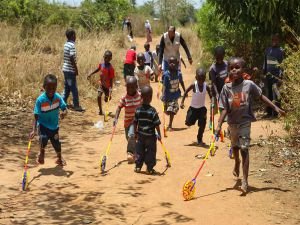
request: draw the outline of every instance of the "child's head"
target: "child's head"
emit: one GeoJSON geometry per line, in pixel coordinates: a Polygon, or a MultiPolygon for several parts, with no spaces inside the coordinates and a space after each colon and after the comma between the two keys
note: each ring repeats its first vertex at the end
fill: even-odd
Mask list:
{"type": "Polygon", "coordinates": [[[278,47],[280,42],[280,36],[277,32],[276,34],[272,35],[272,47],[278,47]]]}
{"type": "Polygon", "coordinates": [[[156,52],[159,52],[160,50],[160,45],[156,45],[156,52]]]}
{"type": "Polygon", "coordinates": [[[57,87],[57,79],[55,75],[49,74],[45,76],[44,80],[43,87],[48,97],[51,98],[53,97],[56,91],[57,87]]]}
{"type": "Polygon", "coordinates": [[[149,51],[150,47],[150,44],[149,43],[145,43],[144,45],[145,51],[149,51]]]}
{"type": "Polygon", "coordinates": [[[134,50],[135,51],[136,50],[136,46],[134,45],[132,45],[130,49],[134,50]]]}
{"type": "Polygon", "coordinates": [[[73,41],[75,42],[76,38],[76,34],[74,30],[70,28],[66,30],[66,33],[65,33],[68,40],[73,41]]]}
{"type": "Polygon", "coordinates": [[[112,52],[110,50],[106,50],[103,57],[104,58],[104,62],[107,63],[109,63],[112,59],[112,52]]]}
{"type": "Polygon", "coordinates": [[[223,63],[223,62],[225,55],[225,50],[223,46],[217,46],[214,50],[214,56],[217,64],[219,64],[223,63]]]}
{"type": "Polygon", "coordinates": [[[153,90],[150,86],[144,86],[141,90],[141,96],[143,100],[143,104],[150,104],[152,100],[153,90]]]}
{"type": "Polygon", "coordinates": [[[177,69],[177,66],[178,62],[177,58],[176,58],[172,56],[171,56],[168,61],[169,67],[170,70],[173,71],[177,69]]]}
{"type": "Polygon", "coordinates": [[[130,96],[134,96],[136,93],[138,87],[137,83],[137,79],[133,76],[127,76],[126,79],[126,90],[128,95],[130,96]]]}
{"type": "Polygon", "coordinates": [[[232,57],[229,62],[229,65],[230,77],[233,82],[238,79],[242,78],[243,71],[245,63],[245,62],[242,58],[236,57],[232,57]]]}
{"type": "Polygon", "coordinates": [[[138,53],[137,58],[137,62],[140,66],[144,66],[145,60],[145,58],[144,53],[138,53]]]}
{"type": "Polygon", "coordinates": [[[205,81],[206,77],[206,73],[205,69],[201,68],[199,68],[196,70],[196,74],[195,78],[198,82],[199,84],[203,84],[205,81]]]}

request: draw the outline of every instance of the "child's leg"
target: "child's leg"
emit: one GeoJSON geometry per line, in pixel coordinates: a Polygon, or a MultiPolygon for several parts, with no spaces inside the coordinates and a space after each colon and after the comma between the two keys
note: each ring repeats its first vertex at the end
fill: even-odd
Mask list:
{"type": "Polygon", "coordinates": [[[102,104],[102,100],[103,90],[100,86],[98,90],[98,95],[97,99],[99,110],[99,115],[103,115],[102,104]]]}
{"type": "Polygon", "coordinates": [[[239,149],[239,127],[235,126],[229,126],[230,133],[230,137],[232,149],[235,161],[234,169],[233,170],[233,174],[235,177],[239,177],[240,170],[240,166],[239,149]]]}
{"type": "Polygon", "coordinates": [[[168,127],[171,128],[172,128],[172,125],[175,114],[172,112],[170,114],[170,118],[168,127]]]}
{"type": "Polygon", "coordinates": [[[199,126],[197,138],[198,143],[203,143],[203,139],[202,141],[204,131],[206,126],[207,115],[207,111],[206,107],[201,107],[203,108],[197,109],[198,113],[197,112],[198,116],[197,114],[198,122],[198,126],[199,126]]]}
{"type": "MultiPolygon", "coordinates": [[[[241,152],[242,160],[243,176],[243,181],[246,183],[241,186],[245,185],[248,185],[248,181],[249,165],[249,151],[248,149],[244,149],[244,151],[242,148],[241,152]]],[[[246,189],[242,187],[246,191],[248,190],[246,189]]]]}
{"type": "Polygon", "coordinates": [[[51,134],[50,139],[52,145],[57,155],[56,165],[57,164],[61,166],[67,165],[66,164],[63,158],[62,159],[61,148],[61,144],[59,139],[59,135],[58,131],[59,129],[52,131],[50,129],[51,134]]]}
{"type": "Polygon", "coordinates": [[[136,166],[136,172],[139,172],[142,167],[145,160],[145,152],[146,148],[145,143],[145,137],[139,136],[136,143],[136,158],[135,162],[136,166]]]}
{"type": "Polygon", "coordinates": [[[49,138],[47,130],[47,128],[46,128],[41,125],[39,127],[39,136],[40,148],[40,152],[37,158],[37,162],[40,164],[44,164],[45,150],[45,148],[47,145],[49,138]]]}
{"type": "Polygon", "coordinates": [[[69,76],[68,72],[64,72],[64,90],[62,96],[62,97],[66,104],[67,104],[67,100],[70,94],[71,89],[70,91],[71,81],[69,80],[69,76]]]}
{"type": "Polygon", "coordinates": [[[172,129],[172,126],[174,117],[177,113],[179,109],[178,100],[174,100],[172,101],[167,103],[167,112],[168,112],[170,116],[169,125],[168,127],[172,129]]]}
{"type": "Polygon", "coordinates": [[[234,169],[233,170],[233,174],[235,177],[239,177],[240,169],[240,163],[239,152],[239,148],[237,147],[233,147],[232,150],[233,150],[233,154],[235,161],[234,169]]]}
{"type": "Polygon", "coordinates": [[[151,137],[147,137],[147,139],[145,141],[145,146],[146,150],[145,157],[145,164],[147,165],[147,169],[148,173],[153,174],[154,170],[153,169],[156,164],[156,159],[157,145],[157,140],[155,136],[151,137]]]}
{"type": "Polygon", "coordinates": [[[127,145],[127,158],[129,163],[133,163],[134,161],[134,156],[136,152],[135,150],[136,148],[136,143],[134,131],[134,125],[132,124],[125,130],[126,132],[126,137],[128,142],[127,145]]]}

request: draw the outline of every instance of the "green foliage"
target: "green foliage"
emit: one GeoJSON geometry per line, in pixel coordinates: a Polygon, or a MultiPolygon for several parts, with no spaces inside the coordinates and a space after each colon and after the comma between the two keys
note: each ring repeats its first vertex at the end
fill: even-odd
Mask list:
{"type": "Polygon", "coordinates": [[[260,32],[266,33],[279,32],[281,29],[280,23],[281,19],[286,20],[288,25],[292,27],[296,32],[300,32],[300,1],[298,0],[242,0],[244,1],[236,0],[208,0],[208,2],[213,4],[216,8],[216,12],[220,16],[222,20],[231,24],[235,24],[240,23],[245,24],[248,29],[256,28],[260,32]]]}
{"type": "Polygon", "coordinates": [[[121,26],[121,22],[123,21],[123,18],[129,14],[132,8],[130,4],[127,0],[94,0],[96,1],[88,0],[84,0],[81,6],[80,21],[81,25],[91,31],[94,30],[99,30],[103,29],[107,30],[111,30],[116,24],[121,26]]]}
{"type": "Polygon", "coordinates": [[[283,100],[283,108],[288,112],[285,118],[285,128],[294,136],[300,136],[300,91],[299,87],[300,81],[300,69],[299,65],[300,59],[300,49],[296,52],[292,53],[290,52],[289,56],[285,59],[282,65],[284,72],[284,78],[283,85],[281,88],[281,92],[283,100]]]}

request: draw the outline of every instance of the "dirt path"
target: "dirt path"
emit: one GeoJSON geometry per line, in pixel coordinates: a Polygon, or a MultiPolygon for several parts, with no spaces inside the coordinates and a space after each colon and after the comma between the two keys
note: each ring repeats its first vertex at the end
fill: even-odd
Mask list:
{"type": "MultiPolygon", "coordinates": [[[[250,185],[250,193],[245,197],[241,197],[231,173],[234,162],[228,158],[228,141],[220,144],[220,149],[215,157],[208,160],[197,181],[195,200],[184,202],[180,191],[185,181],[192,178],[201,162],[195,155],[205,153],[206,149],[194,146],[192,142],[196,141],[197,127],[187,128],[184,124],[186,112],[190,101],[190,97],[186,101],[186,109],[179,112],[175,119],[174,126],[177,131],[172,132],[164,141],[171,154],[172,168],[168,169],[163,176],[151,176],[133,173],[134,166],[124,162],[126,155],[124,130],[120,121],[107,163],[108,172],[106,176],[101,175],[99,169],[99,162],[100,154],[104,151],[109,140],[110,130],[112,126],[112,118],[105,126],[102,132],[92,126],[98,119],[95,101],[92,105],[85,105],[88,109],[86,113],[80,114],[70,112],[67,119],[61,123],[61,137],[63,149],[63,153],[68,165],[62,169],[54,166],[55,156],[51,146],[46,153],[45,165],[35,167],[34,160],[38,151],[38,142],[34,141],[30,159],[31,166],[30,173],[31,180],[28,191],[24,192],[20,191],[22,172],[22,166],[26,144],[21,145],[6,140],[1,147],[0,169],[0,224],[133,224],[137,225],[190,224],[262,224],[299,224],[299,216],[297,212],[297,202],[282,202],[279,197],[293,195],[294,191],[268,183],[264,183],[259,177],[259,165],[251,162],[250,185]]],[[[259,121],[253,124],[252,133],[253,142],[261,136],[266,137],[268,129],[278,133],[282,130],[280,124],[267,121],[259,121]]],[[[158,162],[156,168],[159,172],[165,170],[165,161],[160,145],[157,154],[158,162]]],[[[192,82],[195,68],[190,66],[184,72],[186,85],[192,82]]],[[[114,104],[110,107],[111,111],[115,111],[117,101],[124,91],[123,84],[114,93],[114,104]]],[[[254,150],[251,154],[251,160],[258,159],[262,153],[254,150]]],[[[161,112],[161,105],[155,97],[152,104],[161,112]]],[[[137,39],[138,51],[142,50],[144,39],[137,39]]],[[[206,128],[204,140],[209,144],[210,132],[206,128]]],[[[157,91],[157,84],[153,83],[153,89],[157,91]]],[[[156,37],[154,41],[159,42],[156,37]]]]}

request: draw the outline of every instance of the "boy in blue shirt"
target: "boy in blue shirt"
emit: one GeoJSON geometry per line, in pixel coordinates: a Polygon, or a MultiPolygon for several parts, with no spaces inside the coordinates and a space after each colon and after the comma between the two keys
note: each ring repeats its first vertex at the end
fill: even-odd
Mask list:
{"type": "Polygon", "coordinates": [[[40,164],[44,164],[45,148],[50,138],[52,145],[55,150],[57,157],[56,163],[60,166],[66,165],[66,163],[62,157],[61,152],[61,144],[59,140],[59,133],[58,135],[59,128],[59,109],[63,110],[60,116],[61,120],[66,116],[67,112],[67,108],[66,104],[61,96],[56,92],[57,86],[57,77],[51,74],[45,75],[43,87],[45,91],[37,99],[35,105],[34,112],[34,116],[35,120],[34,123],[33,130],[30,134],[30,138],[32,139],[38,131],[40,144],[40,152],[36,161],[40,164]]]}
{"type": "Polygon", "coordinates": [[[178,62],[176,58],[174,57],[170,57],[169,60],[168,65],[169,63],[169,69],[164,72],[163,77],[163,91],[162,100],[164,104],[164,112],[168,115],[170,116],[169,124],[168,126],[168,130],[171,131],[173,130],[172,125],[174,117],[177,113],[179,109],[178,99],[180,98],[181,94],[181,92],[179,88],[179,83],[180,83],[182,87],[184,92],[185,92],[185,87],[183,81],[182,74],[178,68],[178,62]]]}

